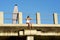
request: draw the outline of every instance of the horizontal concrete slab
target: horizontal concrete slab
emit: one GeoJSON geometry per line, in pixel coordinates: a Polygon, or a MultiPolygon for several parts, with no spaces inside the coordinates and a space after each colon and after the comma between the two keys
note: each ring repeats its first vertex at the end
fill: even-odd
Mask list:
{"type": "MultiPolygon", "coordinates": [[[[34,32],[31,34],[27,32],[27,33],[23,35],[23,32],[21,30],[19,36],[26,36],[27,35],[28,36],[33,34],[38,36],[60,36],[60,33],[52,32],[44,33],[40,31],[36,31],[38,32],[35,34],[34,33],[34,32]]],[[[0,33],[0,36],[18,36],[18,33],[12,33],[14,32],[10,33],[0,33]]]]}
{"type": "Polygon", "coordinates": [[[18,36],[18,33],[0,33],[0,36],[18,36]]]}
{"type": "Polygon", "coordinates": [[[23,32],[24,31],[19,31],[19,35],[24,35],[23,32]]]}
{"type": "MultiPolygon", "coordinates": [[[[60,27],[60,24],[32,24],[32,27],[60,27]]],[[[9,27],[7,26],[12,27],[28,27],[28,25],[26,24],[0,24],[0,27],[9,27]]]]}
{"type": "Polygon", "coordinates": [[[24,30],[24,35],[36,35],[37,31],[38,30],[24,30]]]}
{"type": "Polygon", "coordinates": [[[37,35],[44,36],[60,36],[60,33],[52,32],[44,33],[40,31],[39,32],[38,30],[37,35]]]}

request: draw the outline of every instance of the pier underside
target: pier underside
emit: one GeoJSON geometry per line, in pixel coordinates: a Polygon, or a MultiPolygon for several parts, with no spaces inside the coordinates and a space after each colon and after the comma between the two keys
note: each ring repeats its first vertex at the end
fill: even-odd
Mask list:
{"type": "MultiPolygon", "coordinates": [[[[60,40],[60,36],[34,36],[34,40],[60,40]]],[[[10,37],[6,36],[0,36],[0,40],[26,40],[26,36],[8,36],[10,37]]]]}

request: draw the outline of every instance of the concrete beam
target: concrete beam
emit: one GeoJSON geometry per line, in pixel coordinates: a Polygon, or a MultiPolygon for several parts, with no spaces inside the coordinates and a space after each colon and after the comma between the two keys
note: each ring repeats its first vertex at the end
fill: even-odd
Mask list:
{"type": "Polygon", "coordinates": [[[60,33],[54,32],[50,32],[44,33],[40,31],[37,31],[37,35],[44,36],[60,36],[60,33]]]}
{"type": "Polygon", "coordinates": [[[36,17],[36,24],[41,24],[40,14],[41,13],[37,12],[36,17]]]}
{"type": "Polygon", "coordinates": [[[18,36],[18,33],[0,33],[0,36],[18,36]]]}
{"type": "Polygon", "coordinates": [[[24,35],[36,35],[37,31],[38,30],[24,30],[24,35]]]}
{"type": "Polygon", "coordinates": [[[53,17],[54,24],[58,24],[58,16],[56,12],[55,14],[54,12],[53,17]]]}
{"type": "Polygon", "coordinates": [[[22,24],[22,12],[19,12],[19,19],[18,20],[19,24],[22,24]]]}
{"type": "MultiPolygon", "coordinates": [[[[35,35],[40,35],[40,36],[60,36],[60,33],[57,33],[57,32],[47,32],[47,33],[44,33],[45,32],[37,31],[37,33],[35,35]]],[[[0,36],[18,36],[18,33],[13,33],[12,31],[11,33],[0,33],[0,36]]],[[[31,37],[31,36],[28,35],[27,36],[31,37]]],[[[29,38],[27,38],[28,40],[29,38]]],[[[24,36],[24,35],[21,35],[24,36]]],[[[34,37],[32,36],[32,37],[34,37]]],[[[20,35],[19,36],[20,36],[20,35]]],[[[33,39],[33,38],[32,39],[33,39]]]]}
{"type": "Polygon", "coordinates": [[[27,40],[34,40],[34,36],[27,36],[27,40]]]}
{"type": "MultiPolygon", "coordinates": [[[[30,36],[34,35],[33,36],[35,35],[40,36],[38,35],[43,36],[60,36],[60,35],[59,31],[58,33],[56,32],[44,32],[38,31],[34,32],[36,31],[33,32],[29,30],[25,30],[24,33],[25,34],[21,36],[28,35],[26,36],[32,35],[30,36]],[[32,33],[31,34],[31,32],[32,32],[32,33]]],[[[26,38],[29,39],[30,40],[30,38],[26,38]]]]}
{"type": "Polygon", "coordinates": [[[3,17],[3,12],[0,12],[0,24],[1,24],[5,23],[3,21],[4,18],[3,17]]]}

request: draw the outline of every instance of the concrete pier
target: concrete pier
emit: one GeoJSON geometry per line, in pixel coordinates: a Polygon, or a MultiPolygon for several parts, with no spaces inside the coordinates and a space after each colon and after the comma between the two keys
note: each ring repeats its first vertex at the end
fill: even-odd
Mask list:
{"type": "MultiPolygon", "coordinates": [[[[39,12],[36,13],[36,24],[34,23],[34,24],[32,24],[32,26],[30,27],[30,29],[28,28],[28,24],[25,24],[23,23],[24,20],[23,20],[23,18],[22,18],[22,12],[20,12],[18,11],[18,7],[17,4],[14,6],[13,15],[12,15],[13,16],[12,19],[9,19],[12,20],[12,23],[11,24],[4,24],[3,20],[4,21],[4,18],[3,18],[3,12],[0,12],[0,36],[21,36],[24,37],[25,36],[26,40],[34,40],[34,38],[35,36],[60,36],[60,24],[58,24],[58,16],[57,13],[55,13],[53,14],[53,21],[54,21],[54,24],[41,24],[40,13],[39,12]],[[13,24],[12,24],[13,23],[13,24]],[[27,38],[26,38],[27,37],[27,38]]],[[[29,19],[28,19],[28,22],[29,22],[29,19]]],[[[33,19],[35,19],[33,18],[33,19]]],[[[32,14],[31,14],[32,15],[32,14]]],[[[26,15],[27,16],[27,15],[26,15]]],[[[47,15],[48,16],[48,15],[47,15]]],[[[34,20],[33,20],[34,21],[34,20]]],[[[32,21],[31,21],[32,22],[32,21]]],[[[23,39],[23,38],[22,38],[23,39]]]]}
{"type": "Polygon", "coordinates": [[[34,40],[34,36],[27,36],[27,40],[34,40]]]}

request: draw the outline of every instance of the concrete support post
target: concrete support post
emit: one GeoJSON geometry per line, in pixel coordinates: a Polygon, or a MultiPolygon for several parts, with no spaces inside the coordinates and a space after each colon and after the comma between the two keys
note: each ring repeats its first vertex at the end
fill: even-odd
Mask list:
{"type": "Polygon", "coordinates": [[[17,4],[15,4],[13,12],[13,18],[12,22],[13,24],[17,24],[17,20],[19,12],[18,14],[18,8],[17,4]]]}
{"type": "Polygon", "coordinates": [[[19,16],[18,23],[21,24],[22,24],[22,12],[19,12],[19,16]]]}
{"type": "Polygon", "coordinates": [[[40,15],[39,11],[38,13],[37,11],[36,18],[36,24],[41,24],[40,15]]]}
{"type": "Polygon", "coordinates": [[[27,36],[27,40],[34,40],[34,36],[27,36]]]}
{"type": "Polygon", "coordinates": [[[55,14],[54,12],[53,17],[54,24],[58,24],[58,16],[56,12],[55,14]]]}
{"type": "Polygon", "coordinates": [[[17,23],[17,18],[18,14],[17,16],[18,13],[13,13],[13,18],[12,23],[15,24],[17,23]]]}
{"type": "Polygon", "coordinates": [[[3,24],[3,12],[0,12],[0,24],[3,24]]]}
{"type": "Polygon", "coordinates": [[[23,36],[23,31],[19,31],[19,35],[22,36],[23,36]]]}

